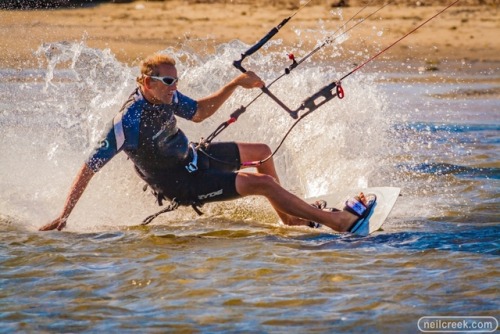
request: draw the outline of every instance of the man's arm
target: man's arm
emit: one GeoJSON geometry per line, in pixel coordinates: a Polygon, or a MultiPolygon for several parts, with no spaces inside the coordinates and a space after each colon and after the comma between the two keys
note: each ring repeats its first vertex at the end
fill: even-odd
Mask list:
{"type": "Polygon", "coordinates": [[[88,184],[92,178],[96,174],[84,163],[77,175],[71,187],[62,212],[60,216],[52,222],[45,225],[38,230],[42,231],[46,231],[56,229],[60,231],[66,226],[66,221],[75,206],[83,193],[88,184]]]}
{"type": "Polygon", "coordinates": [[[232,94],[238,86],[248,89],[251,88],[259,88],[264,86],[264,82],[254,73],[250,71],[240,74],[240,75],[224,86],[218,91],[209,96],[198,100],[198,108],[196,113],[191,120],[195,122],[200,122],[214,114],[232,94]]]}

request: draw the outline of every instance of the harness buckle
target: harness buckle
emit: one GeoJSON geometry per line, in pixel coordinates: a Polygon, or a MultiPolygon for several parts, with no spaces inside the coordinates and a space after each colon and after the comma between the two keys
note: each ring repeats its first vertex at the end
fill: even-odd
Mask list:
{"type": "Polygon", "coordinates": [[[194,143],[190,142],[189,147],[192,151],[193,153],[193,157],[192,161],[188,163],[185,167],[188,172],[191,173],[196,172],[198,169],[197,163],[198,157],[197,151],[194,143]]]}
{"type": "Polygon", "coordinates": [[[189,164],[185,166],[186,170],[190,173],[192,173],[198,170],[198,168],[196,164],[192,162],[189,163],[189,164]]]}

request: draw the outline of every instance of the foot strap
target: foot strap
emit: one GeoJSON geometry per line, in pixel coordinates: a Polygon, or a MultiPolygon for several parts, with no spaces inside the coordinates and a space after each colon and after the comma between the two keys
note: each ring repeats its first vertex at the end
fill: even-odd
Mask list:
{"type": "Polygon", "coordinates": [[[360,218],[362,218],[365,214],[367,210],[367,207],[363,204],[358,196],[355,197],[351,198],[350,198],[345,202],[345,206],[343,210],[351,213],[360,218]]]}
{"type": "Polygon", "coordinates": [[[360,229],[371,215],[372,212],[377,199],[376,194],[369,194],[365,196],[367,200],[367,205],[364,205],[357,196],[346,201],[346,205],[343,210],[352,213],[358,217],[357,221],[352,225],[348,232],[353,233],[360,229]]]}

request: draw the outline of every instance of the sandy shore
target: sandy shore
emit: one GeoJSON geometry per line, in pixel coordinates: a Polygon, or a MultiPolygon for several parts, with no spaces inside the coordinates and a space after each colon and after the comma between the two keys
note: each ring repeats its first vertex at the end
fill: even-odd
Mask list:
{"type": "MultiPolygon", "coordinates": [[[[102,49],[109,48],[119,60],[131,64],[137,63],[144,56],[171,46],[182,48],[185,43],[196,46],[197,40],[201,39],[200,45],[213,45],[235,39],[239,39],[249,44],[253,44],[272,28],[296,10],[290,6],[273,6],[274,1],[248,4],[240,4],[227,1],[200,3],[193,1],[170,0],[145,2],[137,1],[126,3],[105,3],[86,8],[47,10],[0,10],[0,68],[19,68],[38,67],[38,62],[32,53],[43,43],[62,41],[84,41],[89,46],[102,49]]],[[[493,64],[500,62],[500,16],[496,5],[462,6],[453,7],[386,53],[384,59],[417,59],[430,64],[446,59],[493,64]]],[[[388,45],[440,10],[444,6],[427,6],[423,7],[390,5],[353,30],[344,49],[374,51],[388,45]]],[[[342,25],[339,14],[346,20],[356,13],[361,7],[335,8],[320,1],[314,1],[296,15],[280,32],[278,36],[291,46],[298,41],[297,31],[301,31],[301,39],[311,40],[311,45],[302,46],[306,48],[316,45],[317,40],[328,37],[319,33],[323,29],[332,32],[342,25]]],[[[378,7],[369,7],[359,17],[372,13],[378,7]]]]}

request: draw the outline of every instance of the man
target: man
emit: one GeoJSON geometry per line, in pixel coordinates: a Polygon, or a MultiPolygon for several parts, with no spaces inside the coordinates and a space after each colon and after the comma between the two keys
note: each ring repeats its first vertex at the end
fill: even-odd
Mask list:
{"type": "Polygon", "coordinates": [[[143,61],[137,87],[108,128],[104,138],[80,169],[74,181],[60,216],[39,229],[43,231],[63,229],[69,216],[94,174],[122,149],[133,162],[139,175],[155,192],[160,200],[165,198],[174,199],[182,205],[200,205],[206,202],[229,200],[251,195],[261,195],[267,198],[283,222],[288,225],[306,225],[316,222],[340,232],[349,231],[359,219],[369,214],[375,199],[369,200],[362,194],[348,201],[343,211],[322,210],[321,205],[310,205],[281,187],[272,158],[259,166],[256,173],[240,172],[241,162],[262,160],[272,153],[266,144],[229,142],[223,143],[213,143],[202,153],[189,143],[183,132],[177,128],[175,115],[196,122],[200,122],[213,115],[239,86],[246,89],[263,87],[264,83],[256,74],[250,71],[239,75],[216,92],[202,99],[194,100],[177,91],[178,76],[174,60],[166,55],[156,53],[143,61]]]}

